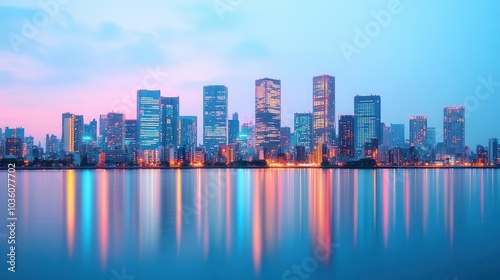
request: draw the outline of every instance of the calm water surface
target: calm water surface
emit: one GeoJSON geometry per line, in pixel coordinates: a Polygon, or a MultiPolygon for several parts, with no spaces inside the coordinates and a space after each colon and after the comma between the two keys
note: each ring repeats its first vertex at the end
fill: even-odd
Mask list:
{"type": "MultiPolygon", "coordinates": [[[[318,169],[270,170],[106,170],[64,171],[17,171],[17,273],[7,273],[6,226],[0,227],[1,268],[0,279],[113,279],[117,280],[176,279],[456,279],[500,279],[500,170],[325,170],[318,169]]],[[[5,187],[0,193],[0,219],[6,225],[7,191],[5,187]]],[[[2,171],[0,179],[2,187],[7,185],[7,173],[2,171]]]]}

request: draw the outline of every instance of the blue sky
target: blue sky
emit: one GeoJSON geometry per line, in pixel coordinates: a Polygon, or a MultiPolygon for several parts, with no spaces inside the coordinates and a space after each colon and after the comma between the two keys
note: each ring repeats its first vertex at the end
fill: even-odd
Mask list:
{"type": "Polygon", "coordinates": [[[488,138],[500,136],[500,129],[493,116],[500,104],[500,21],[498,17],[500,1],[410,1],[308,1],[217,0],[173,1],[88,1],[66,0],[18,1],[4,0],[0,6],[1,37],[0,42],[0,126],[23,126],[40,141],[46,132],[60,135],[61,113],[68,111],[85,116],[86,122],[112,110],[125,112],[129,118],[135,118],[134,93],[139,88],[161,89],[163,96],[181,96],[181,115],[198,115],[201,140],[202,86],[210,84],[225,84],[229,89],[229,111],[251,119],[254,114],[254,80],[263,77],[282,79],[282,111],[283,125],[293,125],[293,112],[306,112],[312,109],[312,79],[313,75],[330,74],[336,76],[337,114],[352,114],[354,95],[378,94],[382,96],[382,118],[385,123],[408,123],[409,115],[428,115],[429,126],[438,127],[438,137],[442,128],[443,106],[467,105],[467,145],[487,144],[488,138]],[[370,40],[356,44],[357,29],[362,30],[370,40]],[[358,49],[351,55],[344,54],[347,45],[358,49]]]}

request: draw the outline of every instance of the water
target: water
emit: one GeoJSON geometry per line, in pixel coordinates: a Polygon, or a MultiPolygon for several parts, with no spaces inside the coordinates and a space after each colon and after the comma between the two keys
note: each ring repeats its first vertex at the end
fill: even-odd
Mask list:
{"type": "MultiPolygon", "coordinates": [[[[16,273],[7,272],[6,226],[0,227],[1,270],[0,279],[136,279],[402,279],[500,279],[500,170],[461,169],[423,170],[336,170],[304,169],[242,170],[223,170],[102,170],[62,171],[17,171],[17,184],[16,273]]],[[[1,221],[6,224],[6,187],[0,193],[1,221]]],[[[2,171],[0,178],[1,186],[7,186],[7,173],[2,171]]]]}

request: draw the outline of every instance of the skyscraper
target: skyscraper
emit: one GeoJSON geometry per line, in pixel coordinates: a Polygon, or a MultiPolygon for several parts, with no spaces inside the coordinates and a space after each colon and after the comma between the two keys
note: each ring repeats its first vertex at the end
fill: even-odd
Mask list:
{"type": "Polygon", "coordinates": [[[8,127],[5,127],[4,138],[14,138],[15,136],[15,129],[12,129],[8,127]]]}
{"type": "Polygon", "coordinates": [[[291,129],[290,127],[281,127],[280,130],[280,153],[285,153],[288,148],[289,150],[290,145],[291,129]]]}
{"type": "Polygon", "coordinates": [[[85,124],[84,127],[84,135],[83,137],[85,142],[91,142],[96,143],[97,141],[97,122],[94,118],[89,124],[85,124]]]}
{"type": "Polygon", "coordinates": [[[62,151],[66,153],[70,153],[75,151],[75,145],[74,141],[75,137],[75,117],[73,114],[69,113],[65,113],[63,114],[62,115],[62,135],[61,139],[62,145],[62,151]]]}
{"type": "Polygon", "coordinates": [[[257,147],[264,155],[265,159],[275,158],[278,152],[280,141],[281,113],[281,80],[265,78],[255,81],[255,115],[256,143],[257,147]]]}
{"type": "Polygon", "coordinates": [[[119,150],[125,150],[125,118],[124,114],[118,113],[107,113],[107,137],[106,135],[107,143],[107,147],[108,151],[119,150]]]}
{"type": "Polygon", "coordinates": [[[342,158],[355,158],[355,138],[354,134],[355,120],[355,115],[341,115],[339,118],[339,156],[342,158]]]}
{"type": "Polygon", "coordinates": [[[455,106],[453,107],[448,107],[444,108],[444,129],[443,133],[446,152],[452,154],[461,153],[465,153],[465,107],[461,106],[455,106]]]}
{"type": "Polygon", "coordinates": [[[373,143],[373,139],[381,140],[381,98],[377,95],[372,95],[370,96],[355,96],[354,101],[355,125],[355,138],[356,158],[362,158],[364,154],[365,143],[373,143]]]}
{"type": "Polygon", "coordinates": [[[60,142],[56,135],[51,135],[47,134],[46,137],[46,151],[45,151],[49,159],[54,159],[58,157],[60,150],[60,142]]]}
{"type": "Polygon", "coordinates": [[[382,139],[382,140],[380,144],[381,146],[388,147],[390,148],[391,144],[391,130],[390,126],[386,126],[385,123],[381,123],[382,133],[381,131],[382,139]]]}
{"type": "Polygon", "coordinates": [[[221,85],[211,85],[209,86],[204,86],[203,91],[203,142],[210,156],[212,156],[214,152],[218,151],[221,145],[226,145],[228,136],[227,130],[228,110],[228,87],[221,85]]]}
{"type": "Polygon", "coordinates": [[[125,146],[130,150],[134,150],[136,149],[137,139],[137,120],[133,119],[131,120],[125,120],[125,146]]]}
{"type": "Polygon", "coordinates": [[[84,119],[83,115],[75,115],[74,118],[74,151],[82,151],[83,147],[84,126],[84,119]]]}
{"type": "Polygon", "coordinates": [[[324,75],[313,77],[313,145],[316,146],[320,144],[334,145],[336,135],[335,132],[336,123],[335,118],[335,77],[324,75]]]}
{"type": "Polygon", "coordinates": [[[161,122],[160,95],[160,90],[139,90],[137,98],[137,117],[138,149],[143,150],[155,150],[161,145],[161,122]]]}
{"type": "Polygon", "coordinates": [[[499,163],[498,158],[498,139],[496,138],[491,138],[493,139],[489,139],[489,157],[488,162],[491,164],[497,164],[499,163]]]}
{"type": "Polygon", "coordinates": [[[179,143],[178,136],[178,128],[179,106],[180,106],[179,97],[161,97],[161,121],[162,125],[161,144],[166,147],[171,146],[175,146],[179,143]]]}
{"type": "Polygon", "coordinates": [[[178,125],[179,129],[178,138],[180,142],[180,146],[186,147],[188,151],[196,148],[197,144],[197,116],[178,116],[178,125]]]}
{"type": "Polygon", "coordinates": [[[99,147],[104,150],[107,148],[106,136],[107,134],[107,115],[100,115],[99,120],[99,147]]]}
{"type": "Polygon", "coordinates": [[[312,134],[313,132],[313,115],[310,113],[294,113],[294,127],[296,142],[296,146],[301,146],[305,147],[305,152],[310,154],[313,150],[312,134]]]}
{"type": "Polygon", "coordinates": [[[24,140],[25,136],[25,129],[22,127],[17,127],[15,130],[15,138],[17,138],[23,140],[24,140]]]}
{"type": "Polygon", "coordinates": [[[418,148],[422,147],[425,143],[427,139],[427,116],[411,116],[409,120],[410,140],[410,146],[414,146],[414,147],[418,148]]]}
{"type": "Polygon", "coordinates": [[[391,148],[395,148],[400,147],[400,148],[404,147],[405,141],[405,131],[404,124],[391,124],[391,148]]]}
{"type": "Polygon", "coordinates": [[[238,113],[234,113],[232,119],[228,121],[228,144],[233,144],[237,143],[237,139],[239,138],[240,127],[238,117],[238,113]]]}
{"type": "Polygon", "coordinates": [[[437,143],[436,134],[436,128],[434,127],[428,127],[427,130],[427,134],[426,145],[430,148],[435,148],[437,143]]]}

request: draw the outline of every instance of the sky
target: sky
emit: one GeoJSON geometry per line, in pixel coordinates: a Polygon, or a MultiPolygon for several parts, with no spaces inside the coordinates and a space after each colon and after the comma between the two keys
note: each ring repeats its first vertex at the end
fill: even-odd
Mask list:
{"type": "Polygon", "coordinates": [[[128,119],[135,119],[136,89],[160,89],[163,96],[180,96],[181,115],[198,115],[198,139],[202,140],[202,89],[204,85],[223,84],[229,88],[229,115],[238,111],[241,122],[254,118],[254,88],[256,79],[267,77],[280,79],[282,83],[282,126],[293,126],[293,113],[312,111],[312,77],[324,74],[336,76],[336,114],[352,114],[354,96],[376,94],[382,97],[382,121],[386,123],[403,123],[408,127],[409,115],[428,115],[428,126],[437,128],[438,140],[442,138],[443,107],[459,105],[466,105],[466,144],[474,147],[478,144],[488,145],[488,138],[500,137],[499,118],[494,116],[500,106],[500,1],[491,0],[477,1],[386,0],[358,1],[323,0],[310,1],[218,0],[146,0],[142,1],[112,0],[105,1],[53,0],[28,1],[2,0],[0,10],[0,127],[25,127],[26,135],[32,135],[44,145],[45,133],[61,136],[61,113],[68,112],[83,115],[86,122],[112,111],[125,113],[128,119]]]}

